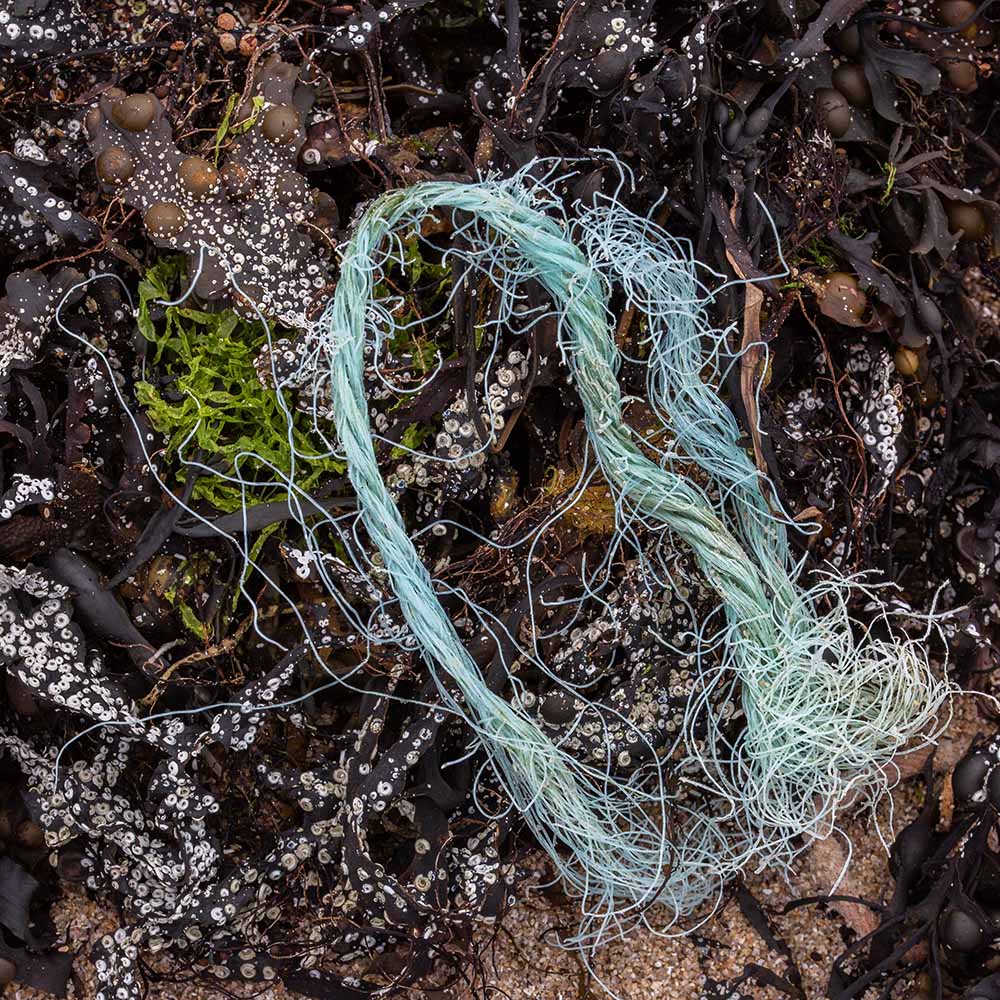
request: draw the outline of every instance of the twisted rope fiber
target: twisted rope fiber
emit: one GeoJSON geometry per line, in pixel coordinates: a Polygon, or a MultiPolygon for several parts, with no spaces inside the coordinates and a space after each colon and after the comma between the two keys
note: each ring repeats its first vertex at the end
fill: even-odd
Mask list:
{"type": "Polygon", "coordinates": [[[876,594],[859,581],[830,577],[803,591],[794,581],[781,521],[768,510],[756,470],[739,445],[737,424],[704,375],[718,372],[724,335],[710,329],[706,316],[707,295],[685,248],[652,223],[612,201],[582,210],[575,225],[545,183],[527,183],[523,172],[509,181],[427,182],[383,195],[366,210],[343,254],[337,289],[322,315],[306,333],[305,374],[331,404],[337,434],[365,526],[383,561],[401,610],[438,684],[444,703],[468,720],[533,834],[552,857],[569,891],[580,895],[585,919],[576,942],[593,943],[639,918],[652,900],[663,901],[676,917],[688,913],[747,863],[784,863],[794,855],[796,836],[829,833],[839,805],[850,795],[877,798],[888,785],[882,768],[898,750],[927,734],[951,689],[933,675],[920,643],[906,638],[856,635],[847,599],[876,594]],[[378,468],[362,377],[379,249],[397,229],[441,207],[473,216],[480,248],[499,287],[534,276],[552,297],[559,320],[560,345],[584,403],[587,432],[604,476],[617,495],[619,532],[626,512],[669,530],[690,546],[701,571],[722,599],[724,652],[720,666],[705,666],[685,719],[687,764],[716,807],[711,817],[674,802],[687,821],[668,843],[662,762],[627,782],[577,760],[554,744],[525,711],[490,690],[446,613],[378,468]],[[625,423],[609,300],[613,281],[648,321],[650,401],[674,436],[673,450],[662,450],[654,462],[625,423]],[[718,711],[718,702],[739,694],[746,724],[734,741],[718,711]],[[718,491],[717,500],[672,465],[696,460],[718,491]],[[516,277],[503,269],[512,255],[519,258],[516,277]]]}

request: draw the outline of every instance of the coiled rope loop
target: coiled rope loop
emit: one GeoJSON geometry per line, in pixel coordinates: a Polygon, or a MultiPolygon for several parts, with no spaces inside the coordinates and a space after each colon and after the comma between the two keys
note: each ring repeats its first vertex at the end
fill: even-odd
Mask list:
{"type": "Polygon", "coordinates": [[[610,199],[570,220],[554,192],[523,174],[507,181],[427,182],[389,193],[370,204],[345,249],[335,295],[306,336],[307,376],[329,401],[363,522],[379,552],[405,618],[437,682],[442,699],[472,725],[502,784],[582,905],[590,926],[577,940],[595,941],[660,899],[677,915],[688,912],[751,858],[780,862],[794,855],[793,839],[805,833],[827,832],[844,797],[860,791],[875,797],[887,787],[882,766],[913,738],[925,735],[950,689],[935,678],[918,642],[856,634],[846,602],[864,588],[853,580],[829,579],[802,591],[792,577],[782,523],[769,513],[752,463],[738,443],[737,426],[704,374],[717,370],[724,339],[705,319],[708,296],[697,279],[697,265],[667,233],[610,199]],[[490,690],[446,613],[379,471],[364,392],[367,319],[380,249],[396,230],[443,208],[473,218],[497,287],[533,278],[545,287],[560,321],[560,346],[583,401],[590,443],[620,506],[684,540],[722,602],[726,624],[722,667],[705,668],[686,720],[688,766],[716,809],[714,817],[692,813],[671,844],[666,835],[667,790],[659,762],[639,780],[625,781],[575,759],[553,743],[527,713],[490,690]],[[650,399],[685,458],[702,466],[709,485],[705,489],[673,467],[678,451],[654,458],[625,423],[609,299],[613,282],[648,322],[650,399]],[[717,713],[720,692],[739,697],[747,720],[736,738],[717,713]],[[517,259],[517,275],[504,269],[517,259]]]}

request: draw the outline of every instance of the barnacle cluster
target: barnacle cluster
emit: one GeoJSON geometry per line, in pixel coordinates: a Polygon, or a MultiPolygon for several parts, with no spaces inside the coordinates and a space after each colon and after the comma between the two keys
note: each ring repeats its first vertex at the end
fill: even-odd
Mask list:
{"type": "MultiPolygon", "coordinates": [[[[649,0],[588,4],[567,30],[561,23],[567,7],[561,0],[550,0],[525,11],[523,30],[526,45],[548,55],[552,72],[544,88],[552,93],[531,94],[526,102],[529,106],[543,102],[525,114],[525,124],[531,129],[556,104],[564,89],[582,88],[597,94],[607,94],[620,87],[637,61],[656,52],[656,22],[652,19],[653,5],[649,0]]],[[[510,64],[504,51],[497,53],[473,86],[473,95],[484,111],[499,114],[513,105],[521,71],[510,64]]]]}
{"type": "Polygon", "coordinates": [[[0,300],[0,416],[6,414],[6,388],[13,372],[31,367],[36,360],[59,302],[81,276],[71,269],[64,269],[52,281],[39,271],[26,271],[10,274],[7,279],[5,293],[0,300]]]}
{"type": "Polygon", "coordinates": [[[903,426],[902,390],[898,382],[894,385],[895,366],[885,350],[875,356],[862,345],[852,345],[852,351],[844,369],[852,375],[861,374],[868,376],[869,384],[864,398],[860,403],[861,411],[854,420],[856,428],[882,475],[888,480],[894,476],[899,464],[897,441],[903,426]]]}
{"type": "MultiPolygon", "coordinates": [[[[699,672],[691,646],[692,628],[712,598],[696,585],[679,585],[677,589],[659,592],[638,562],[626,563],[599,605],[576,617],[564,635],[559,628],[563,615],[545,615],[547,634],[561,637],[543,644],[552,650],[551,667],[566,687],[554,687],[540,697],[537,709],[540,721],[565,747],[591,763],[610,759],[618,771],[627,772],[676,740],[681,731],[688,701],[699,672]]],[[[678,580],[697,580],[694,565],[680,557],[672,568],[678,580]]]]}
{"type": "Polygon", "coordinates": [[[51,167],[36,148],[36,157],[18,156],[0,152],[0,234],[0,243],[19,252],[36,248],[48,249],[65,241],[87,244],[95,241],[100,233],[98,227],[50,189],[49,174],[51,167]]]}
{"type": "MultiPolygon", "coordinates": [[[[896,370],[888,350],[859,339],[850,344],[843,359],[844,378],[838,383],[838,393],[843,412],[838,409],[837,400],[815,387],[802,388],[783,405],[778,447],[788,450],[788,475],[808,484],[817,495],[844,474],[842,447],[827,453],[823,443],[838,431],[855,435],[870,455],[873,476],[880,477],[876,490],[883,489],[894,476],[900,461],[899,439],[903,432],[907,398],[904,393],[905,381],[896,370]],[[811,454],[824,455],[807,468],[803,468],[800,456],[811,454]]],[[[826,356],[820,352],[815,355],[815,366],[821,371],[826,365],[826,356]]]]}
{"type": "MultiPolygon", "coordinates": [[[[388,476],[391,489],[399,495],[410,486],[426,491],[433,484],[439,488],[437,504],[449,499],[466,499],[481,492],[488,482],[487,457],[492,445],[500,438],[510,414],[523,406],[530,369],[529,360],[522,349],[514,347],[502,358],[497,359],[475,374],[471,398],[475,413],[470,410],[470,392],[466,389],[460,390],[441,410],[439,428],[433,437],[433,450],[422,453],[404,455],[388,476]]],[[[380,412],[375,415],[375,428],[384,431],[390,427],[389,413],[380,412]]],[[[373,399],[379,397],[372,371],[373,399]]]]}
{"type": "Polygon", "coordinates": [[[198,275],[194,290],[199,297],[212,302],[231,295],[251,317],[258,311],[293,326],[302,324],[316,295],[327,285],[328,264],[307,230],[320,208],[314,192],[296,168],[298,154],[304,140],[304,117],[313,100],[310,90],[298,83],[299,69],[274,58],[263,65],[256,76],[250,99],[236,111],[234,127],[240,131],[221,167],[203,156],[185,156],[173,142],[171,127],[159,98],[149,93],[128,95],[115,89],[107,90],[87,115],[85,124],[96,159],[97,176],[106,187],[140,210],[149,238],[158,246],[187,253],[192,273],[198,275]]]}
{"type": "Polygon", "coordinates": [[[78,847],[84,882],[93,889],[116,894],[122,901],[128,924],[99,941],[95,954],[100,1000],[140,996],[139,949],[170,950],[174,960],[193,965],[217,981],[266,982],[281,976],[291,985],[303,973],[314,984],[361,988],[364,981],[336,970],[356,958],[398,950],[397,981],[425,973],[473,917],[495,918],[508,904],[519,873],[498,852],[503,835],[498,824],[461,820],[464,791],[440,777],[440,731],[448,720],[441,711],[417,710],[396,736],[384,730],[396,683],[389,677],[365,696],[355,732],[331,732],[321,719],[292,707],[263,714],[282,698],[301,665],[303,649],[294,650],[269,671],[234,694],[235,708],[216,713],[206,725],[173,718],[154,724],[139,721],[137,708],[72,623],[66,589],[37,571],[4,570],[0,614],[10,636],[2,650],[5,662],[32,696],[108,724],[85,755],[67,755],[60,764],[53,752],[12,734],[0,737],[26,774],[42,806],[38,817],[55,857],[70,844],[78,847]],[[252,842],[223,840],[225,807],[237,786],[237,772],[254,780],[253,794],[271,832],[252,842]],[[255,743],[277,720],[306,736],[313,746],[304,762],[278,761],[255,743]],[[145,746],[158,757],[144,794],[154,813],[135,800],[129,776],[145,746]],[[285,957],[275,937],[276,925],[298,940],[295,958],[285,957]],[[216,755],[225,750],[230,772],[220,772],[216,755]],[[390,861],[385,860],[385,843],[398,845],[390,861]]]}
{"type": "Polygon", "coordinates": [[[44,57],[70,58],[81,50],[95,45],[100,37],[96,26],[85,17],[79,0],[6,0],[0,7],[0,64],[25,65],[44,57]]]}
{"type": "Polygon", "coordinates": [[[0,522],[3,526],[3,539],[0,543],[0,554],[5,558],[23,558],[45,555],[66,544],[88,549],[99,536],[102,490],[92,467],[83,464],[73,467],[59,469],[55,478],[34,478],[28,472],[14,472],[11,479],[12,485],[0,499],[0,522]],[[22,512],[34,508],[33,516],[22,512]]]}

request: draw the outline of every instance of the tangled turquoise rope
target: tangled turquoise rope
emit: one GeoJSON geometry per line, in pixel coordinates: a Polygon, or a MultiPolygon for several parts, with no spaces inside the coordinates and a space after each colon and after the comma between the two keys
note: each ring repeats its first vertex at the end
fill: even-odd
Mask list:
{"type": "Polygon", "coordinates": [[[781,521],[766,506],[756,469],[738,442],[738,427],[713,387],[725,340],[706,320],[708,297],[688,248],[611,197],[570,217],[550,184],[523,173],[507,181],[423,183],[382,196],[365,211],[343,253],[336,294],[306,336],[306,359],[296,381],[310,381],[316,398],[328,400],[363,522],[380,556],[403,615],[436,679],[444,703],[467,719],[516,807],[583,905],[585,921],[577,940],[591,944],[646,916],[650,902],[664,902],[673,920],[693,909],[747,863],[787,863],[801,834],[827,834],[846,798],[877,798],[889,783],[882,767],[915,739],[926,739],[951,690],[932,671],[920,642],[902,636],[859,634],[847,604],[866,588],[858,581],[829,577],[807,590],[796,583],[781,521]],[[684,759],[678,766],[714,803],[711,816],[672,804],[687,820],[667,837],[668,795],[661,762],[637,779],[622,781],[576,759],[554,744],[523,709],[490,690],[446,612],[379,470],[364,388],[365,357],[374,336],[372,300],[376,272],[398,232],[442,208],[453,212],[467,249],[454,252],[493,277],[510,302],[527,279],[539,281],[553,301],[562,351],[585,407],[588,437],[604,477],[616,495],[619,530],[635,520],[670,532],[689,546],[702,572],[721,599],[726,624],[710,643],[725,650],[713,666],[706,660],[685,721],[684,759]],[[650,400],[673,438],[670,448],[657,454],[626,425],[617,374],[620,362],[609,303],[614,285],[646,321],[650,400]],[[728,737],[717,706],[736,695],[747,718],[738,738],[728,737]],[[693,460],[704,469],[707,486],[698,486],[678,466],[693,460]]]}

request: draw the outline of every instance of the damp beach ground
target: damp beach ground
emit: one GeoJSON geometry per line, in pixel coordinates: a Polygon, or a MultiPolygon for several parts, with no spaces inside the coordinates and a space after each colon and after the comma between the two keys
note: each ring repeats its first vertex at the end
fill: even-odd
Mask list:
{"type": "MultiPolygon", "coordinates": [[[[472,986],[461,984],[422,992],[435,1000],[478,1000],[482,997],[515,1000],[596,1000],[609,994],[627,1000],[700,1000],[707,976],[722,982],[737,979],[749,964],[772,968],[783,961],[771,951],[731,900],[692,934],[663,937],[641,928],[596,953],[590,974],[576,952],[564,950],[554,943],[560,930],[574,926],[572,903],[556,903],[542,892],[527,896],[509,913],[498,930],[485,928],[480,934],[481,978],[472,986]]],[[[788,945],[802,975],[806,1000],[825,997],[832,961],[854,937],[876,927],[862,906],[807,906],[780,916],[774,915],[786,904],[802,897],[829,892],[846,861],[847,867],[837,893],[881,902],[891,882],[886,845],[897,830],[919,812],[923,796],[922,781],[914,777],[919,761],[903,761],[905,777],[879,811],[877,825],[867,813],[851,817],[843,828],[853,848],[848,862],[843,838],[834,837],[810,847],[788,881],[776,874],[748,876],[747,887],[772,916],[774,927],[788,945]]],[[[91,946],[120,924],[114,912],[93,902],[81,890],[69,890],[51,912],[62,937],[78,952],[70,994],[71,1000],[87,1000],[94,995],[94,971],[88,956],[91,946]]],[[[964,697],[955,702],[955,714],[935,754],[936,787],[943,819],[951,819],[949,774],[985,724],[979,699],[964,697]]],[[[298,1000],[300,995],[276,986],[224,993],[203,982],[153,982],[148,1000],[214,1000],[235,996],[265,1000],[298,1000]]],[[[781,992],[749,982],[740,989],[755,1000],[780,1000],[781,992]]],[[[47,994],[13,986],[6,995],[11,1000],[46,1000],[47,994]]],[[[919,978],[901,987],[897,996],[924,1000],[923,982],[919,978]]]]}

